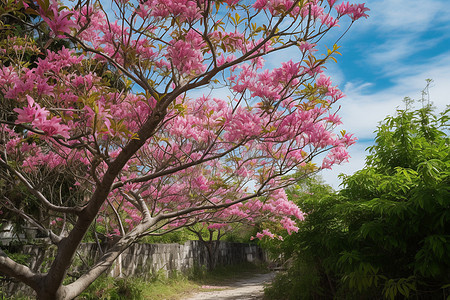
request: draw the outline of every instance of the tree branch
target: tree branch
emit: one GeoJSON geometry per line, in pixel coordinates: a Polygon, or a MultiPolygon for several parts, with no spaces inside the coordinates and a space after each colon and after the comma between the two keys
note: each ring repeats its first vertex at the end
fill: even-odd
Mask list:
{"type": "Polygon", "coordinates": [[[79,215],[83,209],[80,207],[68,207],[58,206],[51,203],[41,192],[34,188],[32,184],[20,173],[11,167],[0,157],[0,165],[7,169],[19,178],[19,179],[36,198],[47,208],[54,211],[79,215]]]}
{"type": "Polygon", "coordinates": [[[127,248],[136,240],[140,237],[142,233],[152,226],[157,222],[155,218],[153,218],[147,221],[149,222],[142,223],[133,228],[129,233],[125,235],[113,246],[105,252],[105,253],[91,269],[74,282],[68,285],[63,287],[66,293],[66,298],[71,299],[79,295],[79,293],[85,289],[99,276],[108,269],[122,252],[127,248]]]}
{"type": "Polygon", "coordinates": [[[0,249],[0,269],[2,274],[16,278],[21,281],[28,285],[34,289],[38,289],[41,278],[42,280],[42,275],[34,273],[30,268],[21,264],[17,263],[8,257],[7,254],[0,249]]]}
{"type": "Polygon", "coordinates": [[[61,241],[62,237],[57,235],[50,230],[51,229],[47,229],[38,222],[33,218],[22,211],[16,208],[9,199],[5,198],[7,200],[7,204],[4,204],[4,208],[5,207],[11,211],[19,215],[24,219],[33,225],[37,227],[40,231],[45,233],[55,245],[56,245],[61,241]]]}
{"type": "Polygon", "coordinates": [[[232,152],[247,142],[243,141],[226,151],[222,153],[195,161],[181,165],[180,166],[154,173],[143,176],[130,179],[125,181],[121,181],[117,182],[112,185],[111,189],[115,189],[123,186],[128,183],[135,183],[148,181],[162,176],[166,176],[191,167],[213,160],[220,158],[232,152]]]}

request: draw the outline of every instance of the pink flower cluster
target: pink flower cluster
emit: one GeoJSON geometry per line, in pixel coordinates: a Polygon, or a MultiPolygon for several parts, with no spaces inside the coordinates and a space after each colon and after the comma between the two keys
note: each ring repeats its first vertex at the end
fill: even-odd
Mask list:
{"type": "Polygon", "coordinates": [[[339,5],[335,6],[336,11],[338,12],[339,16],[345,15],[349,15],[352,20],[355,21],[361,18],[362,17],[366,18],[369,16],[365,13],[370,10],[369,8],[365,7],[365,3],[359,4],[351,4],[348,2],[344,2],[339,5]]]}
{"type": "Polygon", "coordinates": [[[320,20],[322,24],[323,24],[330,28],[338,25],[340,16],[349,15],[352,20],[355,21],[362,17],[368,18],[366,12],[370,10],[364,4],[351,4],[348,2],[335,6],[336,0],[327,0],[330,8],[334,6],[338,14],[336,19],[329,14],[325,12],[324,7],[322,7],[322,1],[315,0],[311,0],[303,4],[305,4],[300,10],[300,7],[295,5],[293,8],[294,1],[290,0],[256,0],[252,7],[256,10],[268,10],[274,16],[285,12],[291,9],[290,13],[292,17],[300,14],[302,18],[312,18],[312,20],[320,20]]]}
{"type": "Polygon", "coordinates": [[[61,123],[61,118],[55,117],[48,118],[50,114],[45,108],[41,108],[34,100],[31,96],[27,95],[28,106],[22,109],[16,108],[13,110],[18,113],[18,117],[15,124],[31,123],[34,127],[43,131],[46,135],[53,136],[61,136],[65,138],[69,138],[69,127],[66,125],[61,123]]]}
{"type": "Polygon", "coordinates": [[[203,57],[202,50],[204,43],[202,36],[196,31],[191,29],[187,32],[184,40],[178,39],[172,40],[168,48],[166,57],[181,74],[187,76],[192,75],[196,75],[200,74],[206,70],[206,66],[203,63],[203,57]]]}
{"type": "Polygon", "coordinates": [[[345,161],[348,161],[349,157],[350,157],[348,151],[347,152],[347,147],[355,143],[356,142],[356,138],[354,138],[352,134],[345,134],[342,138],[338,143],[336,147],[332,148],[328,153],[326,157],[323,159],[322,166],[323,169],[331,169],[332,166],[336,164],[340,164],[345,161]]]}
{"type": "MultiPolygon", "coordinates": [[[[256,0],[252,7],[257,10],[269,10],[272,15],[276,15],[285,12],[290,9],[291,9],[295,2],[292,0],[256,0]]],[[[293,9],[292,15],[293,14],[297,14],[299,10],[298,6],[293,9]]]]}
{"type": "MultiPolygon", "coordinates": [[[[50,0],[48,7],[39,6],[39,14],[43,19],[49,26],[55,36],[60,38],[64,38],[64,33],[70,33],[71,28],[76,26],[76,24],[73,18],[71,18],[72,14],[73,13],[66,9],[60,9],[60,7],[57,0],[50,0]]],[[[24,1],[26,8],[28,5],[24,1]]]]}
{"type": "Polygon", "coordinates": [[[197,4],[198,1],[200,3],[204,1],[182,0],[148,0],[142,2],[138,10],[139,15],[143,18],[150,16],[160,18],[165,18],[169,17],[178,18],[180,22],[193,21],[201,17],[200,10],[197,4]]]}
{"type": "Polygon", "coordinates": [[[144,0],[135,6],[126,0],[117,0],[124,20],[109,22],[103,10],[96,6],[68,10],[51,0],[49,6],[38,10],[57,38],[73,32],[83,44],[83,54],[64,48],[57,52],[49,51],[30,68],[12,64],[0,67],[0,91],[14,107],[15,125],[4,119],[1,132],[6,143],[0,143],[0,148],[19,169],[36,173],[51,168],[76,174],[75,188],[90,193],[108,172],[115,172],[111,165],[117,162],[117,173],[110,177],[114,184],[97,220],[113,230],[108,233],[120,235],[116,218],[107,216],[115,208],[126,231],[135,228],[143,219],[143,202],[147,205],[152,217],[188,209],[193,211],[167,220],[167,226],[175,227],[197,222],[212,230],[227,230],[233,221],[253,225],[258,222],[269,225],[256,238],[281,238],[276,234],[280,226],[290,234],[298,230],[296,222],[303,219],[303,214],[280,187],[288,181],[280,176],[292,171],[312,172],[338,164],[348,159],[347,147],[355,141],[349,133],[340,137],[331,131],[341,120],[331,109],[331,105],[344,95],[323,73],[321,64],[313,56],[317,49],[313,39],[293,45],[299,53],[298,60],[289,60],[274,68],[266,69],[263,55],[289,45],[277,42],[277,36],[265,41],[271,30],[260,19],[274,20],[289,10],[288,21],[298,22],[292,27],[302,28],[307,17],[319,32],[337,25],[341,16],[348,15],[353,21],[367,16],[364,4],[337,4],[335,0],[322,1],[309,0],[301,9],[295,0],[255,0],[251,6],[225,7],[239,4],[236,0],[219,1],[206,12],[206,6],[214,3],[202,0],[144,0]],[[222,84],[233,94],[228,100],[202,96],[198,97],[191,88],[217,87],[222,84]],[[216,12],[216,7],[230,11],[247,9],[257,26],[242,30],[243,24],[230,29],[236,21],[235,14],[216,12]],[[311,157],[328,150],[328,154],[318,167],[306,165],[311,157]],[[337,12],[336,19],[326,13],[332,6],[337,12]],[[14,126],[21,127],[22,132],[14,132],[14,126]]]}

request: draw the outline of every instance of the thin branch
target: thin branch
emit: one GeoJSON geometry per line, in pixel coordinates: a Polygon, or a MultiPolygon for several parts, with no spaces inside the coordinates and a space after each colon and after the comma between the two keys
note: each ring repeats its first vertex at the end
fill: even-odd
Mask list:
{"type": "Polygon", "coordinates": [[[82,42],[79,38],[72,36],[66,34],[67,37],[77,43],[86,51],[94,53],[103,57],[113,64],[113,65],[127,76],[137,83],[143,88],[147,91],[149,91],[154,98],[158,99],[159,97],[159,93],[150,86],[148,82],[141,80],[135,76],[118,63],[111,57],[104,53],[98,50],[89,47],[82,42]]]}
{"type": "Polygon", "coordinates": [[[123,236],[125,233],[125,231],[119,214],[116,209],[109,200],[107,197],[106,200],[109,205],[113,211],[118,223],[120,230],[120,232],[123,236]]]}
{"type": "Polygon", "coordinates": [[[125,181],[121,181],[117,182],[112,185],[111,189],[115,189],[123,186],[128,183],[135,183],[148,181],[162,176],[166,176],[177,172],[203,163],[209,161],[217,159],[222,157],[230,153],[238,148],[246,142],[243,141],[228,150],[221,153],[213,156],[188,163],[184,164],[180,166],[154,173],[139,177],[130,179],[125,181]]]}
{"type": "Polygon", "coordinates": [[[143,222],[146,222],[150,220],[151,219],[151,215],[149,210],[143,198],[138,194],[132,191],[130,192],[139,204],[141,206],[142,212],[144,216],[143,222]]]}
{"type": "Polygon", "coordinates": [[[79,215],[83,209],[80,207],[70,207],[58,206],[51,203],[41,192],[34,188],[32,184],[20,173],[16,170],[9,166],[4,160],[0,158],[0,166],[3,166],[19,178],[19,179],[35,197],[41,201],[44,205],[44,206],[53,211],[54,211],[79,215]]]}
{"type": "Polygon", "coordinates": [[[35,273],[28,267],[21,264],[17,263],[8,257],[7,254],[0,249],[0,269],[2,273],[8,276],[14,277],[28,285],[34,289],[38,290],[40,281],[43,276],[40,274],[35,273]]]}
{"type": "Polygon", "coordinates": [[[62,239],[62,237],[54,233],[49,229],[46,228],[41,224],[33,218],[21,210],[17,209],[12,203],[9,199],[5,198],[7,200],[7,204],[4,204],[4,208],[5,207],[11,211],[19,215],[24,219],[33,225],[37,227],[40,231],[45,233],[56,246],[62,239]]]}

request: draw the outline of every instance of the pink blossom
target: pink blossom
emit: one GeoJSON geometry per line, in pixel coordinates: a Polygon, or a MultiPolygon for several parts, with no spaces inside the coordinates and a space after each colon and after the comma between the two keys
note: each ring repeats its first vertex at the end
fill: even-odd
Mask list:
{"type": "Polygon", "coordinates": [[[339,15],[348,15],[351,17],[352,21],[355,21],[362,17],[368,18],[367,17],[369,16],[364,12],[370,11],[370,9],[366,7],[365,8],[365,3],[359,4],[351,4],[348,2],[344,2],[339,5],[335,6],[335,8],[339,15]]]}
{"type": "Polygon", "coordinates": [[[335,124],[333,125],[338,125],[342,124],[341,119],[336,113],[332,114],[331,113],[324,119],[331,123],[335,124]]]}
{"type": "Polygon", "coordinates": [[[312,3],[308,3],[302,8],[301,13],[301,15],[303,18],[310,17],[313,19],[322,18],[320,17],[324,16],[324,8],[316,4],[312,3]]]}
{"type": "Polygon", "coordinates": [[[326,26],[331,28],[332,27],[339,26],[338,23],[339,23],[339,19],[336,19],[332,17],[328,14],[321,14],[323,15],[319,16],[320,20],[321,20],[322,24],[326,25],[326,26]]]}
{"type": "Polygon", "coordinates": [[[330,7],[332,7],[337,1],[338,0],[327,0],[330,7]]]}
{"type": "Polygon", "coordinates": [[[255,235],[257,236],[255,237],[261,240],[264,236],[264,234],[259,232],[255,235]]]}
{"type": "Polygon", "coordinates": [[[35,118],[42,118],[46,119],[49,112],[44,109],[42,109],[37,103],[36,106],[34,100],[31,96],[27,95],[26,98],[27,98],[28,106],[23,108],[24,109],[15,108],[14,111],[19,114],[15,124],[29,123],[35,120],[35,118]]]}
{"type": "Polygon", "coordinates": [[[253,8],[257,10],[269,10],[272,15],[276,15],[281,12],[286,11],[292,7],[294,3],[294,1],[290,0],[256,0],[254,4],[253,3],[253,8]]]}
{"type": "Polygon", "coordinates": [[[195,178],[193,182],[200,190],[205,191],[209,189],[208,183],[206,179],[203,175],[200,175],[195,178]]]}
{"type": "Polygon", "coordinates": [[[41,108],[34,100],[31,96],[27,95],[28,106],[21,109],[17,108],[13,110],[18,113],[18,117],[16,121],[16,124],[30,123],[37,128],[41,130],[46,134],[50,136],[54,136],[59,135],[66,138],[69,138],[69,127],[66,125],[61,123],[61,118],[57,117],[47,118],[51,114],[45,108],[41,108]]]}
{"type": "Polygon", "coordinates": [[[363,5],[365,5],[365,3],[361,3],[363,4],[358,4],[354,5],[353,10],[351,17],[353,21],[357,20],[362,17],[367,18],[368,18],[368,15],[364,12],[369,11],[371,10],[363,5]]]}
{"type": "Polygon", "coordinates": [[[196,1],[190,0],[146,0],[142,4],[152,8],[151,11],[151,15],[155,17],[159,17],[164,18],[171,16],[180,20],[180,22],[193,21],[201,17],[201,15],[196,1]]]}
{"type": "Polygon", "coordinates": [[[171,44],[168,48],[166,58],[170,60],[176,69],[183,75],[197,75],[205,71],[206,67],[203,63],[203,55],[201,49],[204,44],[202,37],[195,30],[189,30],[184,39],[176,40],[172,40],[171,44]]]}
{"type": "Polygon", "coordinates": [[[225,223],[213,223],[215,224],[211,224],[206,227],[209,229],[215,230],[220,229],[229,225],[225,223]]]}
{"type": "Polygon", "coordinates": [[[217,58],[217,65],[220,66],[221,66],[226,63],[234,61],[237,58],[233,55],[230,55],[226,57],[222,54],[217,58]]]}
{"type": "Polygon", "coordinates": [[[318,50],[316,48],[315,50],[316,44],[313,44],[306,41],[302,41],[298,43],[297,44],[297,45],[302,52],[307,52],[305,51],[314,52],[318,50]]]}
{"type": "Polygon", "coordinates": [[[57,117],[54,117],[50,119],[49,120],[40,118],[36,118],[31,124],[42,130],[46,135],[53,136],[61,136],[65,138],[69,138],[70,137],[69,133],[69,129],[71,129],[66,125],[61,123],[61,118],[57,117]]]}
{"type": "Polygon", "coordinates": [[[56,1],[50,1],[50,5],[46,11],[39,5],[39,12],[44,21],[49,25],[55,36],[63,38],[65,33],[70,33],[70,28],[75,26],[75,23],[71,17],[72,13],[65,9],[60,10],[56,1]]]}

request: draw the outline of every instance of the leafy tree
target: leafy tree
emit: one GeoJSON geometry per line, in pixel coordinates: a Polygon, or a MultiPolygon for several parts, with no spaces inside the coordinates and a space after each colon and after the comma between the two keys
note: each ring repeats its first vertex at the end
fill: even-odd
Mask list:
{"type": "Polygon", "coordinates": [[[300,226],[299,233],[291,237],[282,245],[284,254],[294,258],[294,264],[287,274],[291,277],[301,274],[298,280],[291,280],[290,285],[280,279],[273,289],[291,291],[293,285],[310,286],[305,292],[285,297],[291,299],[319,299],[323,298],[374,299],[404,297],[414,297],[418,299],[435,299],[449,294],[450,272],[450,167],[448,127],[449,109],[436,115],[431,105],[423,103],[422,109],[412,110],[410,99],[406,99],[407,108],[397,110],[397,115],[387,117],[378,127],[375,143],[370,149],[365,168],[343,179],[344,188],[336,195],[314,195],[310,197],[300,194],[299,206],[306,214],[305,222],[300,226]]]}
{"type": "Polygon", "coordinates": [[[305,214],[305,220],[299,224],[298,232],[290,236],[284,236],[284,242],[264,239],[263,244],[275,257],[281,257],[288,271],[277,274],[273,283],[265,292],[270,299],[332,299],[336,293],[337,279],[332,269],[334,264],[338,259],[345,243],[345,228],[340,220],[340,216],[333,208],[337,204],[335,191],[330,186],[326,185],[320,177],[316,176],[303,181],[299,184],[290,187],[287,191],[288,196],[296,203],[305,214]]]}
{"type": "Polygon", "coordinates": [[[20,54],[31,46],[14,48],[15,40],[11,38],[11,44],[18,54],[0,69],[0,90],[5,101],[0,102],[1,116],[0,175],[4,182],[22,184],[27,190],[18,196],[26,197],[30,194],[49,212],[50,222],[45,224],[14,205],[7,194],[2,194],[3,209],[8,209],[38,227],[57,246],[57,254],[48,270],[40,272],[12,260],[4,252],[0,252],[0,267],[3,273],[21,280],[36,291],[38,299],[71,299],[77,296],[110,266],[123,250],[144,236],[168,232],[209,219],[210,213],[258,200],[264,205],[289,204],[279,191],[297,180],[284,176],[293,170],[306,175],[347,160],[346,148],[355,141],[350,134],[333,135],[332,130],[340,122],[332,107],[343,95],[323,73],[324,64],[339,52],[336,44],[320,58],[315,56],[317,44],[343,17],[348,16],[354,21],[367,15],[365,5],[344,3],[335,6],[335,1],[239,1],[233,0],[199,1],[183,0],[113,1],[112,9],[104,9],[101,1],[79,1],[74,7],[65,7],[54,1],[20,1],[29,14],[36,14],[50,29],[50,38],[70,40],[76,48],[49,51],[33,65],[25,65],[20,54]],[[77,249],[90,228],[100,228],[113,242],[80,278],[66,277],[77,249]],[[60,197],[52,198],[46,191],[54,182],[41,180],[41,173],[50,171],[68,175],[76,181],[60,197]],[[264,64],[264,59],[289,48],[297,52],[297,57],[270,71],[264,64]],[[123,84],[114,84],[102,73],[106,64],[123,84]],[[319,166],[312,163],[313,158],[326,151],[327,156],[319,166]],[[71,192],[83,194],[74,198],[71,192]],[[62,231],[62,223],[69,220],[62,231]],[[198,96],[203,92],[211,95],[198,96]]]}
{"type": "Polygon", "coordinates": [[[350,240],[354,248],[351,252],[345,251],[339,262],[343,264],[350,260],[357,261],[354,268],[347,275],[347,281],[363,287],[375,284],[368,276],[361,276],[356,269],[365,264],[371,267],[361,273],[383,280],[383,290],[386,297],[393,298],[397,293],[407,296],[413,293],[420,297],[434,297],[442,292],[441,287],[450,282],[450,176],[450,167],[448,127],[449,109],[438,115],[434,114],[432,107],[428,104],[417,110],[410,110],[407,98],[407,109],[398,110],[396,117],[387,117],[377,130],[376,144],[370,148],[371,155],[367,159],[367,164],[364,169],[344,179],[345,188],[339,193],[347,201],[341,208],[349,212],[343,219],[348,224],[350,240]]]}

